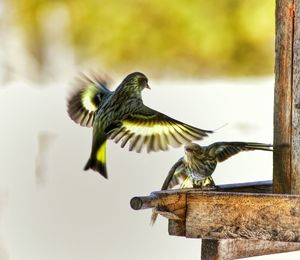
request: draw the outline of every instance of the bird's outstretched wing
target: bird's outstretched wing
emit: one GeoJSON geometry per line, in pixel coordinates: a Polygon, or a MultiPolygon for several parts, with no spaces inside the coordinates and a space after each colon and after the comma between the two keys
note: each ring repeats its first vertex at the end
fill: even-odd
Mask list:
{"type": "Polygon", "coordinates": [[[245,142],[216,142],[206,147],[206,149],[209,155],[216,158],[218,162],[221,162],[238,153],[242,151],[260,150],[269,151],[273,151],[272,147],[274,147],[270,144],[257,143],[245,142]]]}
{"type": "Polygon", "coordinates": [[[71,119],[82,126],[89,127],[93,125],[94,120],[96,111],[101,103],[102,100],[112,93],[107,87],[108,81],[106,77],[102,77],[97,75],[90,76],[83,75],[77,79],[77,88],[68,100],[67,104],[68,108],[68,113],[71,119]]]}
{"type": "Polygon", "coordinates": [[[120,141],[122,147],[129,143],[129,149],[130,151],[134,150],[140,153],[143,147],[147,147],[147,152],[162,150],[167,150],[169,145],[176,147],[190,142],[194,140],[201,140],[213,131],[204,130],[194,127],[171,118],[163,114],[145,106],[142,106],[139,110],[134,113],[128,115],[114,125],[108,127],[107,132],[109,134],[109,138],[114,140],[118,144],[120,141]]]}

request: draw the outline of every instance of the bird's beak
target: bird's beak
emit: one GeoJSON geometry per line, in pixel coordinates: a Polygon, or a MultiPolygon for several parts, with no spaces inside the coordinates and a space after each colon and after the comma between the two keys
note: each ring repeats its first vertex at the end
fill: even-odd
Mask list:
{"type": "Polygon", "coordinates": [[[146,88],[151,89],[149,85],[148,84],[147,82],[146,87],[146,88]]]}

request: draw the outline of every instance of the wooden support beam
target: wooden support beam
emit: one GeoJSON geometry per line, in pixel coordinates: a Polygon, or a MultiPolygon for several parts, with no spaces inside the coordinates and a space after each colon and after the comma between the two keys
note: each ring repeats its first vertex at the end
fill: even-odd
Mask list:
{"type": "Polygon", "coordinates": [[[191,191],[187,193],[186,236],[192,238],[225,239],[231,238],[236,239],[247,239],[294,242],[300,242],[300,196],[292,195],[236,193],[214,192],[197,192],[191,191]]]}
{"type": "Polygon", "coordinates": [[[299,243],[285,242],[270,241],[254,240],[242,240],[224,239],[218,240],[202,239],[201,252],[201,260],[216,260],[214,259],[222,260],[227,260],[264,255],[295,251],[299,250],[299,243]]]}
{"type": "Polygon", "coordinates": [[[292,97],[292,116],[291,153],[291,194],[300,194],[300,0],[295,0],[294,5],[294,26],[293,49],[293,74],[292,97]]]}

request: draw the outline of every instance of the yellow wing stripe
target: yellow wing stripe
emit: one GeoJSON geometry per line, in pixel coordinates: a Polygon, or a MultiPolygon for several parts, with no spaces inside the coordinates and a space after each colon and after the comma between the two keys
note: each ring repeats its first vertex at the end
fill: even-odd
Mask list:
{"type": "Polygon", "coordinates": [[[198,129],[193,127],[168,118],[164,118],[160,119],[156,114],[156,117],[147,120],[143,120],[138,116],[135,118],[127,118],[121,121],[121,124],[111,131],[109,138],[114,140],[116,143],[121,142],[121,147],[125,147],[128,143],[130,151],[134,150],[140,152],[145,147],[149,151],[167,150],[169,145],[173,147],[177,147],[183,144],[189,143],[194,140],[200,140],[207,135],[205,130],[198,129]]]}
{"type": "Polygon", "coordinates": [[[176,132],[174,128],[172,127],[174,127],[179,130],[178,131],[182,132],[182,130],[175,124],[171,124],[170,122],[169,126],[160,124],[161,123],[155,123],[142,125],[138,125],[135,123],[130,122],[125,120],[124,122],[123,120],[123,126],[128,130],[131,132],[145,136],[149,136],[157,134],[161,135],[163,133],[167,134],[170,132],[174,134],[176,132]]]}
{"type": "Polygon", "coordinates": [[[196,138],[185,131],[185,126],[179,127],[177,122],[158,122],[152,121],[143,123],[138,121],[134,122],[125,119],[122,123],[122,127],[110,136],[110,138],[115,140],[116,144],[117,143],[122,140],[122,148],[127,144],[125,143],[130,143],[130,150],[134,149],[138,152],[140,152],[144,145],[146,147],[148,152],[153,151],[164,150],[168,150],[168,144],[174,147],[178,147],[181,143],[187,143],[191,141],[196,138]],[[135,135],[140,137],[138,139],[134,138],[135,135]]]}
{"type": "Polygon", "coordinates": [[[85,108],[89,111],[95,111],[97,110],[97,106],[92,101],[95,96],[95,95],[97,92],[97,87],[96,89],[95,85],[88,85],[85,90],[82,92],[81,101],[84,107],[85,108]]]}

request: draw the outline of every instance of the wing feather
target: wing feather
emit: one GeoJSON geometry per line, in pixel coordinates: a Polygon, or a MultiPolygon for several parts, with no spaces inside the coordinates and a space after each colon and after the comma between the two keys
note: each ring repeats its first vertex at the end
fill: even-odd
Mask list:
{"type": "Polygon", "coordinates": [[[216,142],[206,147],[206,149],[209,155],[216,158],[219,162],[221,162],[242,151],[261,150],[268,151],[272,151],[272,147],[274,147],[270,144],[259,143],[243,142],[216,142]]]}
{"type": "Polygon", "coordinates": [[[161,113],[144,106],[136,112],[128,115],[119,122],[115,123],[116,127],[109,126],[108,134],[110,139],[113,139],[116,143],[122,140],[121,146],[124,147],[129,143],[129,149],[130,151],[134,150],[140,153],[144,146],[148,152],[162,150],[167,150],[169,145],[175,147],[188,143],[195,140],[201,140],[213,131],[203,130],[186,124],[171,118],[161,113]]]}
{"type": "Polygon", "coordinates": [[[77,88],[70,96],[67,102],[68,113],[71,119],[82,126],[89,127],[93,125],[95,114],[103,99],[104,99],[113,92],[106,88],[108,80],[103,77],[94,75],[90,77],[83,74],[77,80],[77,88]]]}
{"type": "Polygon", "coordinates": [[[141,137],[141,135],[136,135],[133,140],[134,141],[130,142],[129,147],[129,151],[132,151],[136,149],[137,148],[137,144],[141,137]]]}
{"type": "Polygon", "coordinates": [[[130,133],[127,135],[126,136],[122,141],[121,146],[122,148],[125,147],[125,146],[130,139],[134,136],[134,133],[130,133]]]}

